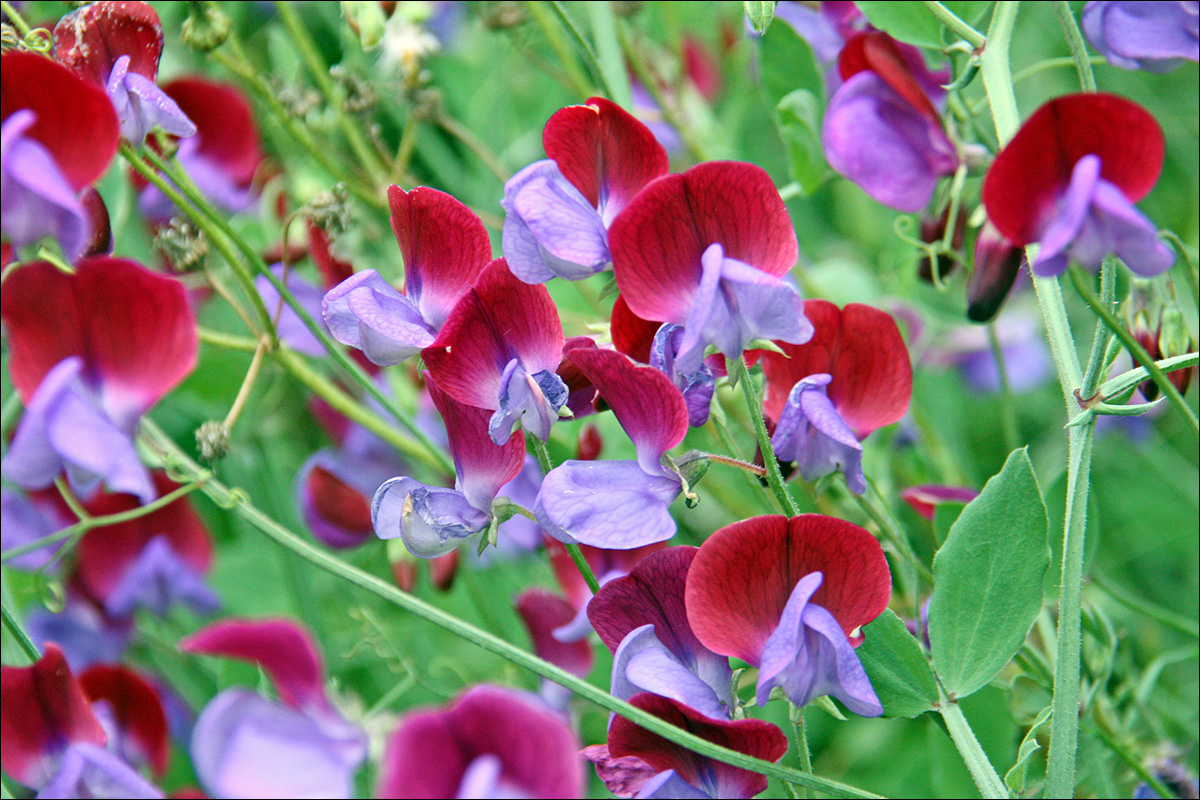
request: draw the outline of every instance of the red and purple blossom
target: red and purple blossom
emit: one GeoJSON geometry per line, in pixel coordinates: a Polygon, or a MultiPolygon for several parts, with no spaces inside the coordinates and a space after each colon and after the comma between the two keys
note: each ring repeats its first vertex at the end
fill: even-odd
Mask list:
{"type": "Polygon", "coordinates": [[[782,278],[797,261],[798,247],[795,233],[783,202],[766,172],[754,165],[740,162],[709,162],[695,166],[683,174],[664,176],[644,188],[612,223],[610,237],[616,282],[631,312],[642,319],[683,325],[684,333],[673,359],[677,370],[686,375],[697,372],[709,344],[728,358],[738,358],[753,339],[771,339],[800,344],[813,335],[798,292],[782,278]]]}
{"type": "MultiPolygon", "coordinates": [[[[529,634],[534,651],[537,656],[580,678],[586,678],[592,668],[594,657],[591,644],[586,637],[560,636],[560,631],[568,631],[577,614],[570,602],[563,597],[543,588],[534,587],[524,591],[517,597],[515,606],[529,634]]],[[[571,690],[543,678],[540,695],[550,706],[566,712],[571,690]]]]}
{"type": "Polygon", "coordinates": [[[139,417],[193,370],[197,347],[195,320],[182,284],[173,278],[153,273],[133,261],[96,256],[79,262],[75,275],[65,274],[46,261],[22,266],[7,280],[0,309],[12,349],[10,367],[13,383],[27,409],[4,461],[4,477],[26,489],[48,488],[64,469],[75,490],[88,495],[102,482],[112,491],[134,494],[146,504],[157,496],[148,471],[138,457],[133,439],[139,417]]]}
{"type": "Polygon", "coordinates": [[[1200,3],[1189,1],[1160,2],[1156,0],[1133,2],[1126,0],[1094,0],[1085,5],[1081,17],[1082,28],[1093,47],[1105,56],[1110,64],[1126,69],[1142,69],[1154,72],[1165,72],[1180,66],[1185,60],[1200,61],[1200,3]]]}
{"type": "Polygon", "coordinates": [[[353,794],[353,776],[366,756],[366,735],[356,726],[346,721],[329,700],[324,687],[325,675],[321,657],[307,632],[287,619],[229,620],[214,623],[180,642],[181,651],[225,657],[254,662],[270,677],[281,702],[277,703],[245,689],[229,688],[217,695],[198,716],[192,733],[191,752],[197,776],[210,795],[223,797],[294,796],[349,797],[353,794]]]}
{"type": "Polygon", "coordinates": [[[1149,278],[1171,268],[1175,254],[1158,237],[1155,225],[1132,205],[1151,191],[1162,169],[1165,139],[1157,122],[1145,109],[1126,99],[1111,94],[1091,93],[1058,97],[1038,109],[997,156],[984,181],[981,197],[996,228],[1016,245],[1040,244],[1031,268],[1039,276],[1055,276],[1065,271],[1070,260],[1094,271],[1106,255],[1114,254],[1136,273],[1149,278]]]}
{"type": "MultiPolygon", "coordinates": [[[[596,764],[597,773],[615,796],[625,797],[751,798],[767,789],[766,776],[720,762],[680,746],[621,717],[616,717],[610,726],[607,744],[584,748],[583,755],[596,764]]],[[[642,692],[629,699],[632,705],[695,735],[726,748],[768,761],[779,761],[788,748],[787,738],[775,724],[757,719],[726,720],[710,718],[676,700],[642,692]]]]}
{"type": "MultiPolygon", "coordinates": [[[[593,630],[587,614],[587,609],[593,594],[563,543],[546,535],[545,542],[552,569],[567,601],[575,611],[575,617],[568,623],[555,629],[553,634],[559,641],[570,642],[586,639],[593,630]]],[[[641,559],[666,547],[664,542],[656,542],[645,546],[626,550],[606,549],[580,544],[580,551],[597,579],[600,586],[628,574],[641,559]]]]}
{"type": "Polygon", "coordinates": [[[389,740],[380,768],[381,776],[375,795],[385,798],[513,797],[552,798],[580,797],[584,790],[584,777],[577,739],[561,716],[531,694],[483,684],[467,691],[449,709],[415,711],[405,716],[389,740]]]}
{"type": "Polygon", "coordinates": [[[383,539],[402,538],[409,552],[423,558],[432,558],[450,552],[465,539],[487,528],[492,520],[491,505],[499,490],[520,472],[525,461],[524,435],[518,431],[511,433],[502,445],[496,445],[489,434],[491,413],[484,409],[462,404],[429,378],[427,384],[430,395],[445,421],[455,468],[455,488],[431,487],[405,476],[394,477],[380,485],[372,501],[371,513],[375,534],[383,539]]]}
{"type": "Polygon", "coordinates": [[[557,309],[545,286],[527,284],[514,277],[503,258],[490,262],[471,289],[461,296],[433,343],[420,352],[427,369],[442,390],[462,404],[495,411],[488,423],[489,438],[499,446],[508,441],[519,421],[523,429],[545,441],[568,398],[568,388],[556,372],[563,355],[564,339],[557,309]]]}
{"type": "Polygon", "coordinates": [[[630,549],[671,538],[676,526],[667,508],[682,489],[681,477],[662,466],[662,456],[682,440],[688,428],[687,410],[683,398],[670,379],[652,367],[636,365],[620,352],[593,348],[577,348],[569,352],[572,362],[591,380],[635,445],[637,461],[566,461],[546,474],[533,511],[545,531],[565,543],[581,543],[608,549],[630,549]]]}
{"type": "Polygon", "coordinates": [[[701,644],[689,625],[685,605],[685,589],[688,570],[697,552],[697,548],[680,546],[666,549],[643,558],[628,575],[606,582],[588,605],[588,617],[597,633],[614,655],[611,694],[622,699],[628,699],[643,691],[675,699],[713,719],[728,719],[734,707],[731,689],[732,673],[727,658],[716,654],[701,644]]]}
{"type": "Polygon", "coordinates": [[[914,49],[902,50],[900,44],[882,31],[860,34],[847,43],[839,58],[839,70],[844,82],[830,100],[822,126],[822,142],[829,165],[881,203],[901,211],[916,212],[927,206],[940,177],[954,173],[961,161],[942,124],[940,116],[918,76],[926,73],[921,55],[914,49]]]}
{"type": "Polygon", "coordinates": [[[343,281],[324,295],[323,316],[334,338],[346,345],[362,350],[371,362],[384,367],[399,363],[433,343],[458,300],[471,289],[491,259],[491,248],[486,230],[477,216],[451,195],[426,187],[418,187],[408,192],[392,185],[388,192],[392,226],[405,264],[405,290],[399,293],[374,270],[364,270],[343,281]]]}
{"type": "Polygon", "coordinates": [[[861,464],[862,441],[871,431],[900,420],[907,409],[912,390],[912,374],[907,349],[893,318],[887,313],[863,304],[848,304],[843,310],[825,300],[807,300],[804,308],[817,333],[804,345],[781,344],[782,353],[766,352],[762,359],[766,383],[764,412],[776,424],[771,444],[781,461],[795,461],[804,480],[812,481],[841,469],[852,492],[863,494],[866,486],[861,464]]]}
{"type": "Polygon", "coordinates": [[[120,123],[121,135],[135,145],[140,145],[147,134],[156,126],[172,136],[187,137],[196,134],[197,129],[175,102],[155,82],[163,44],[162,28],[158,15],[149,4],[133,0],[106,0],[77,9],[60,20],[54,30],[54,59],[85,79],[103,88],[114,106],[120,123]]]}
{"type": "Polygon", "coordinates": [[[700,548],[687,574],[686,598],[688,621],[700,642],[715,653],[740,659],[759,668],[757,704],[765,705],[773,688],[779,687],[793,704],[801,707],[819,695],[832,695],[860,716],[879,716],[883,710],[853,649],[864,640],[859,630],[885,610],[891,595],[891,575],[878,540],[861,527],[833,517],[809,514],[790,518],[771,516],[753,518],[718,529],[700,548]]]}
{"type": "Polygon", "coordinates": [[[1021,266],[1026,263],[1024,249],[1016,245],[1000,233],[988,219],[980,229],[976,242],[973,261],[974,267],[967,286],[968,317],[972,322],[981,323],[990,321],[999,311],[1020,273],[1021,266]]]}
{"type": "Polygon", "coordinates": [[[960,487],[936,485],[920,485],[905,489],[901,494],[901,498],[918,514],[928,520],[933,520],[935,512],[937,506],[948,503],[967,504],[979,495],[978,491],[968,487],[960,487]]]}
{"type": "Polygon", "coordinates": [[[591,97],[586,104],[566,107],[552,115],[543,132],[543,145],[549,158],[527,166],[507,182],[502,203],[506,213],[501,246],[512,273],[527,283],[542,283],[556,276],[578,281],[606,268],[611,261],[607,230],[616,216],[646,184],[668,172],[668,156],[649,129],[630,114],[604,97],[591,97]]]}
{"type": "Polygon", "coordinates": [[[79,194],[102,174],[117,151],[120,133],[116,112],[103,90],[80,79],[66,68],[32,52],[9,52],[4,54],[0,94],[0,178],[3,235],[16,251],[48,235],[57,240],[69,262],[81,257],[92,235],[93,219],[81,200],[79,194]],[[75,135],[80,130],[88,131],[86,138],[75,135]]]}
{"type": "Polygon", "coordinates": [[[107,749],[121,757],[124,762],[137,768],[149,767],[157,779],[161,779],[167,769],[169,753],[168,724],[166,714],[158,692],[147,680],[128,667],[110,664],[98,664],[89,668],[79,676],[79,683],[107,737],[107,749]]]}

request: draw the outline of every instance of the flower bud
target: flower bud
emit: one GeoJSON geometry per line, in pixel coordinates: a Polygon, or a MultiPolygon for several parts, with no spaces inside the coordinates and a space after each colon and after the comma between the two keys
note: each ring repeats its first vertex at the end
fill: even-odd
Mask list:
{"type": "Polygon", "coordinates": [[[1025,260],[1023,248],[1016,246],[987,221],[980,230],[976,243],[974,255],[974,268],[967,287],[968,319],[977,323],[986,323],[996,315],[1008,294],[1025,260]]]}

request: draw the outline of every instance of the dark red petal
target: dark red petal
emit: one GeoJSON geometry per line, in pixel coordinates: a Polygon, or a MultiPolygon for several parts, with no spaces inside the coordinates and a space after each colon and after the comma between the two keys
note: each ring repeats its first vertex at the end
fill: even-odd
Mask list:
{"type": "Polygon", "coordinates": [[[939,120],[939,115],[929,99],[916,80],[895,39],[883,32],[874,31],[859,34],[847,41],[839,56],[838,65],[839,73],[844,81],[859,72],[868,70],[873,72],[915,109],[930,119],[939,120]]]}
{"type": "Polygon", "coordinates": [[[636,446],[639,460],[644,469],[653,469],[663,454],[681,442],[688,429],[688,419],[686,403],[675,384],[662,372],[652,367],[636,364],[623,354],[615,351],[593,348],[571,350],[571,359],[592,382],[636,446]]]}
{"type": "Polygon", "coordinates": [[[268,673],[280,698],[286,705],[299,709],[325,708],[328,704],[324,689],[324,670],[320,655],[308,632],[288,618],[252,620],[227,619],[208,625],[180,642],[179,646],[182,651],[237,659],[255,663],[268,673]]]}
{"type": "Polygon", "coordinates": [[[458,570],[460,549],[455,549],[443,555],[428,560],[430,571],[430,582],[432,586],[440,591],[450,591],[458,570]]]}
{"type": "Polygon", "coordinates": [[[652,554],[642,559],[627,576],[607,582],[588,605],[588,616],[593,627],[610,650],[614,652],[628,633],[644,624],[654,624],[656,636],[670,650],[678,655],[700,651],[699,644],[688,624],[684,600],[687,573],[698,549],[694,547],[676,546],[652,554]]]}
{"type": "MultiPolygon", "coordinates": [[[[591,599],[592,594],[569,553],[561,542],[546,535],[544,541],[556,579],[571,605],[580,610],[591,599]]],[[[613,573],[626,574],[644,557],[667,547],[666,542],[656,542],[642,547],[628,550],[608,550],[584,544],[580,544],[580,550],[595,575],[599,577],[613,573]]]]}
{"type": "MultiPolygon", "coordinates": [[[[781,516],[759,516],[721,528],[703,543],[688,573],[686,599],[689,622],[700,641],[711,650],[757,665],[764,643],[774,631],[793,588],[800,579],[818,570],[825,576],[811,601],[831,612],[848,635],[883,612],[891,596],[891,575],[880,545],[866,529],[840,519],[817,514],[807,514],[788,519],[781,516]]],[[[862,641],[861,634],[850,638],[855,646],[862,641]]]]}
{"type": "Polygon", "coordinates": [[[779,344],[785,355],[767,351],[762,358],[767,388],[763,408],[771,421],[777,421],[790,391],[798,381],[813,374],[828,373],[834,377],[828,388],[828,395],[839,413],[860,438],[878,428],[898,421],[906,412],[912,393],[912,371],[906,346],[892,315],[867,305],[851,303],[841,310],[827,300],[805,300],[805,314],[814,326],[814,337],[804,345],[779,344]]]}
{"type": "Polygon", "coordinates": [[[313,467],[308,476],[306,486],[318,515],[323,519],[345,529],[348,533],[365,535],[373,531],[369,498],[328,470],[318,465],[313,467]]]}
{"type": "Polygon", "coordinates": [[[331,242],[329,237],[322,228],[310,222],[308,225],[309,251],[314,263],[322,277],[322,283],[325,289],[329,290],[354,274],[353,266],[349,262],[343,261],[335,257],[330,248],[331,242]]]}
{"type": "Polygon", "coordinates": [[[1090,153],[1100,157],[1102,178],[1118,186],[1133,203],[1141,200],[1153,187],[1161,173],[1165,144],[1161,129],[1151,113],[1130,100],[1111,94],[1092,93],[1063,96],[1050,101],[1035,111],[996,158],[983,181],[982,196],[989,218],[999,231],[1020,246],[1039,240],[1045,216],[1068,185],[1075,163],[1090,153]]]}
{"type": "Polygon", "coordinates": [[[567,406],[578,418],[595,412],[596,389],[589,378],[579,369],[571,359],[571,351],[577,348],[596,348],[595,340],[586,336],[568,338],[564,343],[562,360],[558,366],[557,373],[567,387],[569,392],[567,406]]]}
{"type": "Polygon", "coordinates": [[[722,79],[718,66],[702,43],[694,35],[686,34],[683,41],[683,58],[685,72],[700,93],[707,101],[711,102],[715,100],[721,89],[722,79]]]}
{"type": "MultiPolygon", "coordinates": [[[[721,797],[753,797],[768,788],[766,776],[728,765],[695,753],[618,716],[614,719],[609,731],[608,745],[611,756],[617,758],[633,756],[642,759],[658,772],[674,769],[681,778],[697,788],[702,788],[715,783],[721,797]]],[[[677,727],[718,745],[758,758],[773,762],[781,759],[788,747],[788,739],[777,726],[764,720],[746,719],[732,721],[711,719],[675,700],[647,693],[639,693],[629,700],[631,704],[677,727]]]]}
{"type": "Polygon", "coordinates": [[[41,659],[27,667],[0,666],[0,764],[8,775],[26,785],[40,784],[51,775],[39,775],[47,768],[43,760],[57,756],[69,744],[81,742],[103,745],[107,738],[79,684],[72,674],[60,649],[54,644],[47,644],[41,659]]]}
{"type": "MultiPolygon", "coordinates": [[[[212,563],[212,544],[206,529],[184,497],[164,507],[132,520],[89,530],[79,542],[75,578],[88,596],[102,602],[116,587],[150,540],[157,536],[164,536],[177,555],[198,574],[205,575],[212,563]]],[[[140,506],[139,500],[131,495],[104,493],[97,494],[84,505],[92,516],[104,516],[131,510],[140,506]]],[[[161,472],[152,475],[158,495],[163,496],[180,487],[161,472]]]]}
{"type": "Polygon", "coordinates": [[[111,222],[107,207],[101,195],[94,188],[89,186],[83,190],[79,198],[90,225],[90,238],[81,257],[110,254],[113,249],[111,222]]]}
{"type": "Polygon", "coordinates": [[[89,668],[80,675],[79,681],[84,693],[90,702],[107,701],[120,731],[134,740],[156,775],[161,778],[166,771],[169,754],[169,740],[166,716],[157,691],[136,673],[124,666],[98,664],[89,668]]]}
{"type": "Polygon", "coordinates": [[[611,335],[614,347],[619,351],[644,364],[649,363],[653,340],[663,322],[643,319],[632,312],[623,296],[618,295],[611,312],[611,335]]]}
{"type": "Polygon", "coordinates": [[[103,173],[116,153],[120,137],[119,124],[113,105],[103,89],[86,82],[65,67],[35,53],[10,51],[0,59],[0,120],[21,109],[31,109],[38,117],[27,134],[47,148],[69,182],[77,190],[92,183],[103,173]]]}
{"type": "Polygon", "coordinates": [[[576,615],[574,608],[563,597],[541,588],[531,588],[521,593],[517,600],[516,607],[523,620],[530,635],[535,653],[541,658],[581,678],[587,677],[593,662],[593,652],[587,638],[569,642],[559,641],[553,634],[554,630],[572,622],[576,615]]]}
{"type": "Polygon", "coordinates": [[[774,276],[781,276],[793,267],[799,253],[796,236],[784,204],[767,173],[755,165],[741,162],[706,162],[682,174],[665,176],[647,185],[613,221],[609,235],[615,277],[621,293],[633,313],[645,319],[683,323],[697,291],[701,270],[701,255],[712,243],[722,244],[725,257],[742,261],[774,276]]]}
{"type": "Polygon", "coordinates": [[[197,126],[198,146],[197,152],[218,164],[237,184],[246,185],[250,183],[262,158],[257,130],[251,107],[243,95],[232,86],[197,77],[189,77],[175,80],[163,86],[164,92],[174,100],[184,114],[197,126]]]}
{"type": "Polygon", "coordinates": [[[619,106],[602,97],[591,97],[586,104],[566,107],[555,113],[546,124],[543,134],[544,149],[565,177],[597,208],[604,199],[606,210],[623,209],[640,189],[654,179],[667,173],[668,159],[666,152],[646,126],[619,106]]]}
{"type": "Polygon", "coordinates": [[[122,56],[130,56],[129,71],[139,74],[151,81],[155,81],[163,42],[162,27],[157,13],[146,3],[135,0],[106,0],[77,9],[60,20],[54,30],[54,59],[84,78],[104,88],[114,63],[122,56]]]}
{"type": "Polygon", "coordinates": [[[391,224],[404,260],[406,279],[406,293],[420,301],[420,309],[435,326],[443,320],[460,297],[470,289],[491,260],[492,251],[487,232],[477,215],[451,195],[426,187],[417,187],[407,192],[394,185],[388,188],[391,224]]]}
{"type": "Polygon", "coordinates": [[[504,259],[500,258],[491,262],[480,275],[476,284],[455,306],[435,341],[420,354],[441,389],[463,404],[496,410],[499,406],[499,385],[502,371],[511,358],[518,356],[530,373],[556,369],[561,360],[564,338],[557,310],[544,284],[525,284],[511,274],[504,259]]]}

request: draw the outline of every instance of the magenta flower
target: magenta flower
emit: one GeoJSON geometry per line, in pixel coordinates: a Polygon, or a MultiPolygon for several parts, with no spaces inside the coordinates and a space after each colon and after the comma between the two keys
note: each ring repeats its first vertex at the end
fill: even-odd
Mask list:
{"type": "Polygon", "coordinates": [[[383,539],[402,538],[409,552],[423,558],[431,558],[449,553],[465,539],[487,528],[492,519],[491,504],[500,489],[520,472],[525,461],[525,442],[522,432],[513,432],[503,445],[495,446],[489,433],[491,415],[484,409],[462,404],[429,378],[428,390],[445,422],[455,465],[455,488],[431,487],[405,476],[394,477],[380,485],[373,498],[371,512],[375,534],[383,539]]]}
{"type": "Polygon", "coordinates": [[[330,290],[323,300],[323,315],[334,338],[346,345],[362,350],[371,362],[381,366],[395,365],[433,343],[457,301],[472,288],[491,259],[491,249],[486,230],[476,215],[451,195],[423,186],[406,192],[394,185],[388,191],[392,227],[404,259],[406,284],[403,292],[398,292],[374,270],[359,271],[330,290]]]}
{"type": "Polygon", "coordinates": [[[449,315],[433,343],[420,352],[426,366],[441,390],[462,404],[495,411],[487,425],[491,440],[499,446],[508,441],[517,424],[544,441],[568,398],[568,388],[556,372],[562,358],[564,339],[557,310],[545,286],[527,284],[514,277],[503,258],[490,262],[471,289],[463,294],[449,315]]]}
{"type": "Polygon", "coordinates": [[[0,666],[0,763],[8,776],[48,797],[114,796],[136,798],[162,798],[162,793],[143,778],[117,755],[103,748],[108,737],[57,646],[49,644],[38,661],[27,667],[0,666]]]}
{"type": "Polygon", "coordinates": [[[739,659],[759,668],[757,703],[765,706],[774,687],[780,687],[792,703],[800,707],[819,695],[831,695],[861,716],[879,716],[883,710],[853,649],[864,640],[858,630],[885,610],[891,595],[891,576],[881,546],[869,532],[854,524],[816,513],[790,518],[763,515],[718,529],[701,547],[688,573],[685,599],[689,622],[699,641],[714,652],[739,659]]]}
{"type": "Polygon", "coordinates": [[[11,347],[10,368],[14,385],[27,409],[3,463],[4,477],[26,489],[48,488],[64,469],[76,490],[87,495],[103,481],[111,491],[132,493],[147,503],[157,496],[148,471],[139,459],[132,439],[140,416],[187,375],[195,365],[197,342],[194,317],[181,282],[149,271],[135,262],[98,256],[80,261],[75,275],[67,275],[45,261],[22,266],[6,280],[0,310],[11,347]]]}
{"type": "Polygon", "coordinates": [[[1041,244],[1031,268],[1042,277],[1060,275],[1072,260],[1094,271],[1107,254],[1114,254],[1136,273],[1146,278],[1162,273],[1174,263],[1174,252],[1158,239],[1156,226],[1132,205],[1151,191],[1161,171],[1164,152],[1163,134],[1154,118],[1137,104],[1115,95],[1091,93],[1058,97],[1038,109],[997,156],[985,178],[981,195],[990,219],[999,231],[1016,245],[1041,244]]]}
{"type": "Polygon", "coordinates": [[[812,481],[841,469],[851,490],[861,495],[866,487],[861,465],[862,439],[875,429],[899,421],[907,409],[912,390],[912,371],[906,346],[891,315],[863,304],[848,304],[843,310],[826,300],[806,300],[804,309],[817,330],[811,341],[800,346],[781,344],[784,354],[766,352],[762,358],[766,384],[764,412],[776,425],[771,441],[779,460],[796,462],[803,480],[812,481]]]}
{"type": "MultiPolygon", "coordinates": [[[[591,644],[586,637],[569,636],[570,627],[576,616],[576,611],[565,598],[541,587],[534,587],[524,591],[517,597],[515,605],[528,633],[537,656],[580,678],[586,678],[591,670],[594,659],[591,644]],[[560,630],[568,635],[560,635],[560,630]]],[[[543,678],[541,682],[540,696],[553,708],[567,712],[571,690],[543,678]]]]}
{"type": "Polygon", "coordinates": [[[856,36],[846,44],[839,58],[839,71],[845,82],[831,97],[822,126],[822,143],[830,166],[879,202],[901,211],[918,212],[930,202],[940,176],[954,173],[959,164],[959,158],[942,125],[939,114],[917,78],[912,65],[895,40],[880,31],[856,36]]]}
{"type": "Polygon", "coordinates": [[[80,257],[92,236],[92,217],[80,199],[80,192],[102,175],[117,150],[120,134],[116,113],[103,90],[85,82],[65,68],[35,53],[12,51],[4,54],[0,95],[0,203],[3,235],[17,251],[47,235],[55,237],[69,262],[80,257]],[[88,131],[88,136],[78,136],[77,131],[88,131]]]}
{"type": "Polygon", "coordinates": [[[633,116],[605,98],[593,97],[584,105],[569,106],[553,114],[543,131],[543,145],[549,158],[525,167],[507,182],[502,203],[506,213],[501,246],[512,273],[527,283],[542,283],[556,276],[572,280],[581,280],[605,268],[611,261],[606,228],[644,185],[667,172],[669,158],[650,130],[633,116]]]}
{"type": "MultiPolygon", "coordinates": [[[[554,630],[554,635],[558,640],[566,642],[584,640],[593,630],[586,611],[593,594],[562,542],[546,536],[545,543],[556,579],[568,602],[575,611],[575,617],[568,623],[554,630]]],[[[666,547],[664,542],[656,542],[642,547],[625,550],[603,549],[581,543],[580,551],[589,565],[601,586],[625,575],[643,558],[666,547]]]]}
{"type": "Polygon", "coordinates": [[[212,624],[180,642],[181,650],[254,662],[270,677],[281,702],[274,702],[242,688],[225,689],[210,702],[197,718],[192,734],[191,754],[198,779],[212,797],[287,797],[298,796],[351,797],[354,774],[366,756],[366,735],[356,726],[346,721],[329,701],[324,688],[324,668],[319,654],[308,633],[288,619],[226,620],[212,624]]]}
{"type": "MultiPolygon", "coordinates": [[[[750,798],[766,790],[768,782],[765,776],[699,755],[621,717],[616,717],[610,726],[607,744],[585,748],[584,755],[596,764],[597,773],[615,795],[623,797],[750,798]]],[[[782,758],[788,747],[787,738],[775,724],[755,719],[727,720],[710,718],[676,700],[643,692],[630,699],[631,704],[703,739],[747,755],[774,762],[782,758]]]]}
{"type": "Polygon", "coordinates": [[[799,249],[787,210],[768,175],[757,166],[739,162],[708,162],[680,174],[661,177],[642,190],[611,225],[610,236],[616,282],[630,310],[640,318],[683,325],[684,334],[673,362],[683,375],[697,371],[710,344],[728,358],[737,358],[753,339],[775,339],[795,343],[806,342],[812,333],[796,290],[780,278],[795,264],[799,249]]]}
{"type": "Polygon", "coordinates": [[[935,512],[937,506],[948,503],[967,504],[979,495],[979,491],[966,487],[959,487],[935,485],[920,485],[905,489],[901,494],[901,498],[918,514],[928,520],[933,520],[935,512]]]}
{"type": "Polygon", "coordinates": [[[131,0],[106,0],[77,9],[60,19],[54,30],[54,58],[84,79],[104,88],[116,111],[120,124],[121,135],[135,145],[140,145],[147,134],[156,126],[169,134],[186,137],[196,134],[197,129],[173,100],[155,84],[163,44],[162,27],[157,13],[148,4],[131,0]]]}
{"type": "Polygon", "coordinates": [[[687,572],[698,550],[693,547],[674,547],[646,556],[626,576],[607,581],[588,605],[587,612],[593,627],[614,655],[611,693],[624,700],[644,691],[675,699],[713,719],[728,719],[734,706],[731,691],[732,674],[727,658],[718,655],[700,643],[688,622],[684,601],[687,572]]]}
{"type": "Polygon", "coordinates": [[[99,664],[89,668],[79,676],[79,683],[91,706],[92,710],[107,734],[107,749],[121,757],[127,764],[137,767],[148,766],[159,780],[167,770],[169,754],[168,722],[162,702],[156,689],[133,670],[124,666],[99,664]]]}
{"type": "Polygon", "coordinates": [[[1139,2],[1094,0],[1085,5],[1081,18],[1083,30],[1093,47],[1107,58],[1110,64],[1126,69],[1143,69],[1153,72],[1165,72],[1180,66],[1185,60],[1200,61],[1200,4],[1194,0],[1171,2],[1145,1],[1139,2]]]}
{"type": "Polygon", "coordinates": [[[482,684],[467,691],[447,710],[425,710],[408,713],[389,740],[380,769],[380,777],[375,796],[386,798],[519,797],[556,799],[582,796],[585,788],[582,764],[578,755],[579,743],[564,719],[531,694],[482,684]]]}
{"type": "Polygon", "coordinates": [[[688,428],[687,411],[683,398],[668,377],[651,367],[636,365],[620,352],[591,348],[578,348],[570,351],[571,360],[593,383],[632,440],[637,452],[637,461],[566,461],[546,474],[533,509],[544,530],[565,543],[581,543],[608,549],[630,549],[671,538],[676,526],[667,508],[682,489],[681,478],[661,465],[662,456],[682,440],[688,428]]]}

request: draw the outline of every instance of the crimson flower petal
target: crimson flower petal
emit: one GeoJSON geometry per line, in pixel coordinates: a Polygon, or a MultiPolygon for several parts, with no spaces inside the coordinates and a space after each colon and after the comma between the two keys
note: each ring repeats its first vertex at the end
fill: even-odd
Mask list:
{"type": "Polygon", "coordinates": [[[839,519],[817,514],[805,514],[790,519],[780,516],[761,516],[729,525],[715,532],[701,547],[687,575],[686,602],[689,621],[698,639],[711,650],[757,666],[765,644],[775,630],[794,586],[805,576],[820,571],[825,579],[810,601],[830,612],[856,647],[863,639],[855,630],[876,618],[886,607],[891,595],[891,575],[880,545],[866,529],[839,519]]]}
{"type": "Polygon", "coordinates": [[[482,408],[462,404],[442,389],[430,378],[427,385],[430,396],[445,422],[450,450],[454,460],[456,473],[456,487],[476,509],[487,511],[500,488],[516,477],[524,464],[526,451],[524,433],[515,430],[503,445],[494,444],[489,434],[490,413],[482,408]]]}
{"type": "Polygon", "coordinates": [[[646,320],[633,313],[623,296],[618,295],[611,313],[611,335],[614,347],[619,351],[644,364],[649,363],[655,336],[662,325],[661,321],[646,320]]]}
{"type": "Polygon", "coordinates": [[[941,122],[938,113],[914,76],[898,42],[889,35],[877,30],[856,35],[847,41],[839,56],[838,68],[841,78],[845,80],[862,71],[873,71],[910,105],[928,118],[941,122]]]}
{"type": "Polygon", "coordinates": [[[534,587],[523,592],[517,598],[516,607],[530,635],[535,653],[540,657],[583,679],[590,672],[593,662],[593,653],[589,641],[585,638],[569,642],[559,640],[555,635],[556,630],[571,623],[577,614],[566,599],[545,589],[534,587]]]}
{"type": "Polygon", "coordinates": [[[130,56],[128,70],[155,81],[163,43],[162,27],[158,15],[149,4],[135,0],[107,0],[82,7],[61,18],[54,29],[54,59],[90,82],[103,86],[107,83],[111,69],[120,56],[130,56]]]}
{"type": "Polygon", "coordinates": [[[232,86],[198,77],[186,77],[168,83],[161,88],[197,127],[197,153],[215,163],[238,185],[245,186],[251,182],[262,158],[257,129],[250,104],[240,92],[232,86]]]}
{"type": "Polygon", "coordinates": [[[166,771],[169,754],[169,741],[166,715],[157,691],[134,671],[124,666],[96,664],[80,675],[79,681],[85,695],[91,703],[105,702],[122,740],[120,754],[131,764],[148,763],[159,779],[166,771]],[[129,758],[128,743],[133,745],[135,758],[129,758]]]}
{"type": "Polygon", "coordinates": [[[804,309],[815,330],[813,338],[804,345],[778,343],[784,354],[768,352],[761,357],[767,386],[763,409],[772,421],[778,421],[791,390],[801,380],[815,374],[827,373],[833,376],[826,392],[838,413],[861,439],[875,429],[897,422],[907,410],[912,390],[912,371],[906,346],[892,315],[867,305],[852,303],[839,310],[836,305],[824,300],[805,300],[804,309]]]}
{"type": "Polygon", "coordinates": [[[679,174],[665,176],[647,185],[610,225],[609,240],[618,287],[633,313],[642,318],[684,324],[701,282],[701,257],[710,244],[722,244],[724,257],[740,261],[778,278],[792,268],[799,254],[796,236],[784,204],[767,173],[755,165],[739,162],[706,162],[679,174]]]}
{"type": "Polygon", "coordinates": [[[21,109],[29,109],[36,114],[36,121],[26,134],[44,145],[53,156],[60,169],[76,191],[92,183],[105,171],[116,152],[120,134],[116,112],[103,88],[87,83],[65,67],[35,53],[11,51],[3,55],[0,80],[0,121],[21,109]]]}
{"type": "Polygon", "coordinates": [[[627,205],[642,187],[668,171],[668,158],[666,152],[646,126],[615,103],[601,97],[591,97],[586,104],[566,107],[555,113],[547,123],[543,132],[543,148],[562,173],[608,221],[627,205]]]}
{"type": "Polygon", "coordinates": [[[329,706],[324,687],[324,669],[320,654],[307,631],[288,618],[254,620],[225,619],[204,627],[181,642],[179,648],[186,652],[226,657],[255,663],[269,675],[283,704],[299,710],[325,711],[329,706]]]}
{"type": "Polygon", "coordinates": [[[1161,129],[1151,114],[1133,101],[1111,94],[1091,93],[1059,97],[1046,103],[1031,116],[996,158],[984,179],[981,196],[991,221],[1001,233],[1020,246],[1039,240],[1057,202],[1069,184],[1075,164],[1086,155],[1095,154],[1101,161],[1100,177],[1118,187],[1133,204],[1143,198],[1156,183],[1162,168],[1165,144],[1161,129]]]}
{"type": "Polygon", "coordinates": [[[307,227],[308,235],[309,253],[316,267],[322,278],[323,285],[326,291],[331,289],[354,274],[353,265],[336,257],[331,250],[331,241],[329,235],[321,228],[310,221],[307,227]]]}

